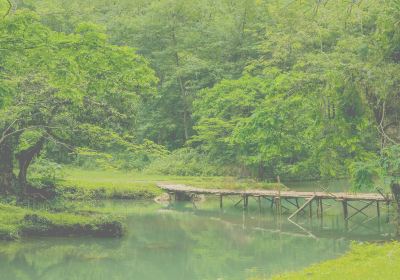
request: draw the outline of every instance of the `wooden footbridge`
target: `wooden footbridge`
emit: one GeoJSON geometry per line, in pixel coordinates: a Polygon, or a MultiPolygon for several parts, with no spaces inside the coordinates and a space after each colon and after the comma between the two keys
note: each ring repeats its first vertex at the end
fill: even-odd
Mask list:
{"type": "Polygon", "coordinates": [[[240,200],[234,205],[237,206],[242,202],[244,210],[248,208],[249,198],[255,198],[261,211],[261,198],[271,201],[271,208],[275,209],[277,213],[282,214],[283,209],[289,210],[287,206],[282,205],[282,201],[286,201],[289,204],[295,207],[295,209],[288,218],[290,220],[300,213],[305,213],[307,208],[311,218],[313,214],[313,204],[316,204],[316,211],[317,217],[323,217],[323,200],[333,200],[342,203],[343,215],[346,228],[349,220],[358,214],[368,217],[365,211],[367,208],[376,207],[377,218],[381,217],[380,216],[381,203],[389,207],[390,203],[394,200],[392,194],[386,194],[381,191],[377,193],[359,193],[333,192],[323,191],[309,192],[285,190],[241,190],[219,189],[205,189],[182,185],[176,185],[161,183],[157,183],[158,187],[164,190],[170,195],[170,200],[174,196],[175,200],[192,200],[199,195],[203,195],[218,196],[221,210],[223,207],[223,201],[224,197],[228,197],[237,196],[240,200]],[[362,206],[356,205],[356,202],[361,202],[362,206]]]}

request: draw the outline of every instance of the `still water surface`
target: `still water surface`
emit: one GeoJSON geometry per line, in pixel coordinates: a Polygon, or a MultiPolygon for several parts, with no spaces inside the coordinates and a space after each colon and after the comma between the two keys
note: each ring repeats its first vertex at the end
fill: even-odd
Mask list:
{"type": "Polygon", "coordinates": [[[197,204],[197,210],[190,203],[165,206],[150,202],[138,202],[120,201],[102,202],[100,207],[113,208],[113,212],[128,216],[127,236],[119,239],[75,238],[38,238],[9,243],[0,243],[0,280],[113,280],[126,280],[130,279],[145,280],[189,280],[246,279],[256,276],[268,277],[274,274],[299,269],[314,263],[336,257],[347,251],[352,240],[386,239],[380,232],[391,232],[391,226],[383,222],[379,229],[375,220],[366,227],[355,227],[351,233],[344,233],[340,215],[333,212],[325,217],[324,221],[310,219],[305,215],[296,220],[306,231],[288,222],[285,216],[281,218],[274,216],[267,201],[263,202],[261,214],[254,200],[247,212],[232,206],[236,201],[225,200],[226,207],[223,212],[218,209],[218,200],[197,204]]]}

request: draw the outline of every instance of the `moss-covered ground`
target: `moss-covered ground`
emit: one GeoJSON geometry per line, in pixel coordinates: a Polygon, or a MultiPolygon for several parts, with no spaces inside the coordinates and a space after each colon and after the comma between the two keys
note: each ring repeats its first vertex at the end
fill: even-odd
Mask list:
{"type": "Polygon", "coordinates": [[[238,180],[231,177],[184,177],[142,174],[142,173],[104,170],[94,171],[65,167],[63,171],[63,178],[58,181],[56,189],[57,197],[50,202],[50,209],[35,210],[31,207],[15,206],[17,204],[0,203],[0,240],[14,240],[26,236],[67,236],[71,235],[112,236],[121,236],[123,227],[120,220],[109,214],[90,205],[89,200],[96,199],[152,199],[162,194],[162,190],[157,187],[157,182],[176,184],[184,184],[204,188],[216,188],[247,189],[251,188],[264,189],[275,189],[284,186],[272,183],[257,182],[250,180],[238,180]],[[77,210],[75,206],[70,207],[69,200],[80,200],[85,201],[85,205],[77,210]]]}
{"type": "Polygon", "coordinates": [[[11,205],[10,204],[0,203],[0,240],[15,240],[27,236],[72,236],[77,235],[81,236],[85,235],[103,237],[118,237],[122,235],[123,231],[123,226],[119,218],[101,213],[87,213],[59,212],[40,210],[33,210],[28,208],[11,205]]]}

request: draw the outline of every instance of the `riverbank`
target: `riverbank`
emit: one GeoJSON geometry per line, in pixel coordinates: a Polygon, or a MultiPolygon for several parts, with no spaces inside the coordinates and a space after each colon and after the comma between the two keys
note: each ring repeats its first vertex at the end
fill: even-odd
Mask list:
{"type": "MultiPolygon", "coordinates": [[[[400,243],[396,242],[381,244],[353,244],[351,250],[342,257],[311,266],[299,272],[288,273],[272,277],[272,280],[329,280],[344,279],[342,280],[377,279],[394,280],[399,279],[400,271],[400,243]]],[[[248,280],[261,280],[265,278],[252,278],[248,280]]]]}
{"type": "Polygon", "coordinates": [[[0,240],[9,240],[7,241],[17,240],[23,237],[32,236],[52,236],[56,237],[73,236],[117,237],[123,236],[123,225],[119,218],[110,215],[106,215],[98,213],[91,213],[81,214],[65,212],[55,212],[39,210],[33,210],[26,208],[0,203],[0,240]]]}
{"type": "Polygon", "coordinates": [[[85,170],[67,167],[63,171],[63,178],[57,185],[57,191],[60,196],[69,199],[148,199],[152,199],[162,194],[164,192],[156,186],[158,182],[173,184],[183,184],[195,187],[204,188],[231,189],[286,189],[284,185],[275,183],[259,182],[253,180],[247,179],[240,180],[232,177],[197,177],[152,175],[134,172],[127,172],[111,170],[101,171],[85,170]]]}
{"type": "Polygon", "coordinates": [[[104,170],[100,171],[86,170],[68,167],[63,167],[63,178],[57,181],[56,188],[56,198],[46,202],[52,205],[49,210],[36,210],[6,203],[0,204],[0,240],[16,240],[28,236],[102,236],[117,237],[123,235],[123,225],[120,220],[106,213],[99,213],[96,208],[86,203],[84,211],[76,211],[76,209],[68,209],[68,201],[81,200],[129,199],[134,200],[151,200],[164,193],[157,185],[158,181],[176,184],[184,184],[201,188],[262,189],[269,189],[286,188],[282,185],[256,182],[252,180],[240,180],[230,177],[184,177],[140,174],[141,173],[104,170]]]}

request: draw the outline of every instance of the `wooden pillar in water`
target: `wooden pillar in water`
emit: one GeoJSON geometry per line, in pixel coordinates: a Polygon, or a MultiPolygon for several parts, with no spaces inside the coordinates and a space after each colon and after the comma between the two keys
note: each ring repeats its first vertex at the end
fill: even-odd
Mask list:
{"type": "Polygon", "coordinates": [[[243,198],[243,208],[247,210],[248,208],[248,195],[244,195],[243,198]]]}
{"type": "Polygon", "coordinates": [[[221,193],[219,197],[220,199],[220,208],[222,211],[223,207],[223,196],[221,193]]]}
{"type": "Polygon", "coordinates": [[[323,200],[322,197],[319,201],[320,215],[320,226],[322,230],[323,227],[323,200]]]}
{"type": "Polygon", "coordinates": [[[321,198],[320,203],[320,214],[322,220],[323,218],[323,201],[321,198]]]}
{"type": "Polygon", "coordinates": [[[377,216],[379,220],[380,218],[380,205],[379,201],[376,201],[377,209],[377,216]]]}
{"type": "Polygon", "coordinates": [[[276,213],[280,216],[281,216],[282,212],[281,202],[281,198],[280,197],[276,197],[274,198],[275,202],[276,213]]]}
{"type": "Polygon", "coordinates": [[[381,228],[380,213],[380,202],[378,201],[376,201],[377,210],[377,214],[378,228],[379,233],[381,232],[381,228]]]}
{"type": "Polygon", "coordinates": [[[348,207],[347,202],[348,201],[344,200],[342,202],[343,209],[344,221],[346,232],[348,229],[348,207]]]}

